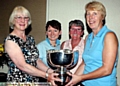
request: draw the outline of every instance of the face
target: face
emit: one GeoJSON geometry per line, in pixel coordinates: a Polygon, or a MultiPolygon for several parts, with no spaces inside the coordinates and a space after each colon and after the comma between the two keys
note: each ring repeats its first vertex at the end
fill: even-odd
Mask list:
{"type": "Polygon", "coordinates": [[[93,30],[95,29],[99,29],[102,28],[103,24],[102,19],[103,21],[103,19],[102,15],[100,11],[92,10],[93,11],[89,10],[91,11],[87,11],[86,16],[87,23],[89,27],[93,30]]]}
{"type": "Polygon", "coordinates": [[[26,16],[21,14],[18,14],[18,15],[14,17],[14,26],[15,24],[14,28],[17,29],[24,31],[27,27],[28,25],[29,17],[26,16]]]}
{"type": "Polygon", "coordinates": [[[69,33],[71,37],[71,39],[78,39],[82,36],[80,35],[83,35],[83,31],[81,27],[79,26],[72,25],[70,30],[69,33]]]}
{"type": "Polygon", "coordinates": [[[49,26],[47,32],[46,30],[46,34],[50,40],[51,41],[56,41],[61,33],[62,32],[56,29],[51,26],[49,26]]]}

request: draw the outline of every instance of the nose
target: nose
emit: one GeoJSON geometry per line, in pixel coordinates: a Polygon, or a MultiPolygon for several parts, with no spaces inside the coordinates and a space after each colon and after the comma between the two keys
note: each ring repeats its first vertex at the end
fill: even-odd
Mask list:
{"type": "Polygon", "coordinates": [[[89,17],[91,19],[95,16],[91,14],[89,17]]]}
{"type": "Polygon", "coordinates": [[[54,31],[53,32],[52,30],[51,35],[54,35],[54,31]]]}
{"type": "Polygon", "coordinates": [[[77,33],[77,29],[74,29],[74,33],[77,33]]]}
{"type": "Polygon", "coordinates": [[[24,16],[22,19],[21,17],[21,21],[24,22],[25,20],[24,16]]]}

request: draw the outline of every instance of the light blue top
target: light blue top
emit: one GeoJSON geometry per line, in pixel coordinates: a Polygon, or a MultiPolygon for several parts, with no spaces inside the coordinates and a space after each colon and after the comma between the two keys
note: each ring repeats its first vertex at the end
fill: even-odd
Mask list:
{"type": "Polygon", "coordinates": [[[46,66],[48,66],[47,62],[46,51],[51,49],[60,50],[60,40],[57,39],[56,42],[56,46],[55,47],[51,46],[50,42],[48,38],[45,38],[47,39],[43,41],[38,44],[37,47],[39,51],[39,57],[43,62],[46,66]]]}
{"type": "MultiPolygon", "coordinates": [[[[94,38],[92,41],[93,35],[93,33],[91,33],[89,34],[86,42],[85,49],[83,54],[83,58],[85,63],[84,75],[85,74],[89,73],[101,67],[103,63],[102,58],[102,53],[104,45],[104,38],[107,32],[111,32],[110,31],[107,27],[108,26],[103,26],[102,28],[94,38]]],[[[118,55],[116,59],[116,60],[112,73],[110,75],[95,79],[90,80],[86,80],[82,83],[86,86],[117,86],[116,73],[116,67],[118,59],[118,55]]]]}

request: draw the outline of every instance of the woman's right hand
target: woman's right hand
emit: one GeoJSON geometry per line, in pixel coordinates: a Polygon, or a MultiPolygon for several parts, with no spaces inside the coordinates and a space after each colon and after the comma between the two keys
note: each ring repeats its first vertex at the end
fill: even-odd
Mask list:
{"type": "Polygon", "coordinates": [[[48,76],[47,80],[49,81],[47,82],[51,82],[52,86],[57,86],[55,83],[55,81],[57,81],[61,82],[61,79],[59,78],[58,77],[59,74],[57,73],[49,73],[48,76]]]}

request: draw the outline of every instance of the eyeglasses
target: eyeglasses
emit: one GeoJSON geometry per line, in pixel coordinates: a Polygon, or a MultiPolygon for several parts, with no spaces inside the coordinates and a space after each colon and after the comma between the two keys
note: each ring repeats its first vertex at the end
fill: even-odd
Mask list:
{"type": "Polygon", "coordinates": [[[16,20],[21,21],[23,19],[26,21],[30,20],[29,19],[29,17],[15,17],[15,19],[18,19],[16,20]]]}
{"type": "Polygon", "coordinates": [[[78,28],[79,29],[77,29],[71,28],[70,31],[77,31],[81,32],[83,30],[78,28]]]}

